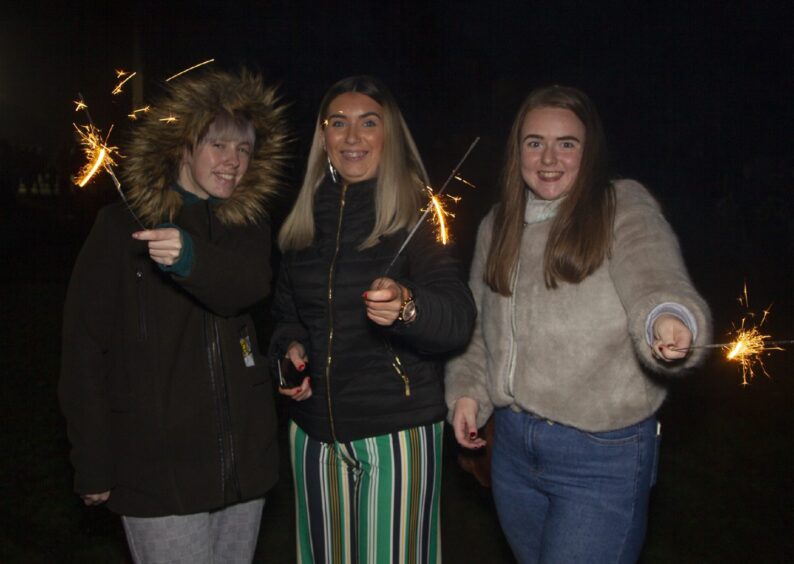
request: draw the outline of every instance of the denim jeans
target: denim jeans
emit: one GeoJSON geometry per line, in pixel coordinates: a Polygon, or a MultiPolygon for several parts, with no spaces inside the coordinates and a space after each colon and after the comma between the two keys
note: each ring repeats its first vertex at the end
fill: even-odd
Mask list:
{"type": "Polygon", "coordinates": [[[504,408],[497,410],[492,465],[492,489],[500,522],[516,558],[522,563],[631,563],[638,559],[645,536],[649,493],[655,480],[658,454],[657,422],[655,416],[625,428],[606,432],[590,433],[549,421],[535,415],[504,408]]]}

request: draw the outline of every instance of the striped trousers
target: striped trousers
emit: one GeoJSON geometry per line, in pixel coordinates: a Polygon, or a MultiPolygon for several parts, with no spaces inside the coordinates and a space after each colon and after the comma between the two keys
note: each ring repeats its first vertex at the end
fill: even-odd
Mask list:
{"type": "Polygon", "coordinates": [[[292,467],[295,487],[297,538],[297,560],[298,564],[317,563],[341,564],[434,563],[441,563],[439,504],[441,479],[443,421],[394,433],[343,443],[328,444],[310,438],[294,422],[290,422],[289,432],[292,467]]]}

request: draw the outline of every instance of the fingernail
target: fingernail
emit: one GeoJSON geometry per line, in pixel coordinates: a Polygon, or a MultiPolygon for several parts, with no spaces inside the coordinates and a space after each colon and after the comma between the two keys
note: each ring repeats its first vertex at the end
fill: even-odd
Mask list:
{"type": "Polygon", "coordinates": [[[305,364],[299,364],[297,368],[298,371],[302,372],[304,370],[305,366],[305,364]]]}
{"type": "Polygon", "coordinates": [[[365,290],[362,295],[363,299],[367,300],[367,293],[365,290]]]}
{"type": "Polygon", "coordinates": [[[475,432],[470,432],[469,434],[469,438],[471,439],[475,439],[477,437],[477,433],[475,432]]]}

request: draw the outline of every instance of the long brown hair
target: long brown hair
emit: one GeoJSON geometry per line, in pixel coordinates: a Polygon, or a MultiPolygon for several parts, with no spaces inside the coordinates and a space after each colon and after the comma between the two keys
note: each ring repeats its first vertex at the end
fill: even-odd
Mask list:
{"type": "Polygon", "coordinates": [[[340,80],[329,89],[321,101],[304,179],[295,205],[283,224],[278,237],[279,246],[282,251],[304,249],[312,243],[314,236],[313,202],[315,194],[327,173],[326,154],[323,148],[323,122],[327,116],[329,106],[337,96],[350,92],[361,93],[371,98],[384,108],[384,146],[380,158],[375,198],[375,224],[372,231],[359,248],[366,248],[376,245],[382,235],[387,235],[409,226],[418,218],[424,188],[428,183],[426,172],[412,136],[392,94],[385,85],[375,78],[367,76],[354,76],[340,80]]]}
{"type": "Polygon", "coordinates": [[[556,288],[558,282],[579,283],[599,267],[610,252],[615,203],[614,189],[608,175],[608,160],[606,142],[600,118],[594,105],[586,94],[574,88],[555,85],[533,90],[523,103],[513,123],[508,141],[504,166],[501,178],[501,196],[494,220],[491,246],[483,279],[494,291],[506,296],[512,295],[512,278],[517,265],[527,199],[527,186],[521,175],[521,129],[528,114],[535,109],[547,107],[567,109],[575,114],[585,126],[585,137],[580,168],[569,193],[561,203],[553,220],[544,252],[544,277],[547,288],[556,288]]]}

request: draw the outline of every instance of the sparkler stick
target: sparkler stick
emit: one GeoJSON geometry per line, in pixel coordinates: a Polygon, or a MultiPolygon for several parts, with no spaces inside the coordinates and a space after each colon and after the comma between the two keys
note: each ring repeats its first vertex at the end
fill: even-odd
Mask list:
{"type": "Polygon", "coordinates": [[[426,218],[432,208],[436,208],[438,202],[437,198],[443,195],[449,183],[456,175],[459,169],[468,157],[479,141],[481,137],[477,136],[474,140],[450,174],[438,192],[433,196],[431,196],[431,203],[425,209],[420,217],[415,224],[391,261],[383,272],[382,277],[386,277],[398,258],[404,250],[420,226],[426,218]],[[434,203],[433,198],[436,199],[434,203]]]}
{"type": "MultiPolygon", "coordinates": [[[[95,149],[99,149],[95,158],[94,163],[89,170],[78,183],[80,187],[84,186],[100,167],[104,168],[110,176],[118,193],[129,212],[140,227],[145,230],[146,228],[134,212],[121,188],[121,184],[116,175],[112,167],[114,163],[110,157],[110,154],[115,151],[115,147],[108,147],[106,143],[107,139],[103,143],[99,137],[99,131],[95,126],[82,94],[78,92],[79,100],[78,108],[85,112],[89,124],[86,128],[86,133],[81,132],[79,128],[75,127],[83,138],[84,143],[87,143],[95,149]]],[[[110,135],[111,128],[107,135],[110,135]]]]}

